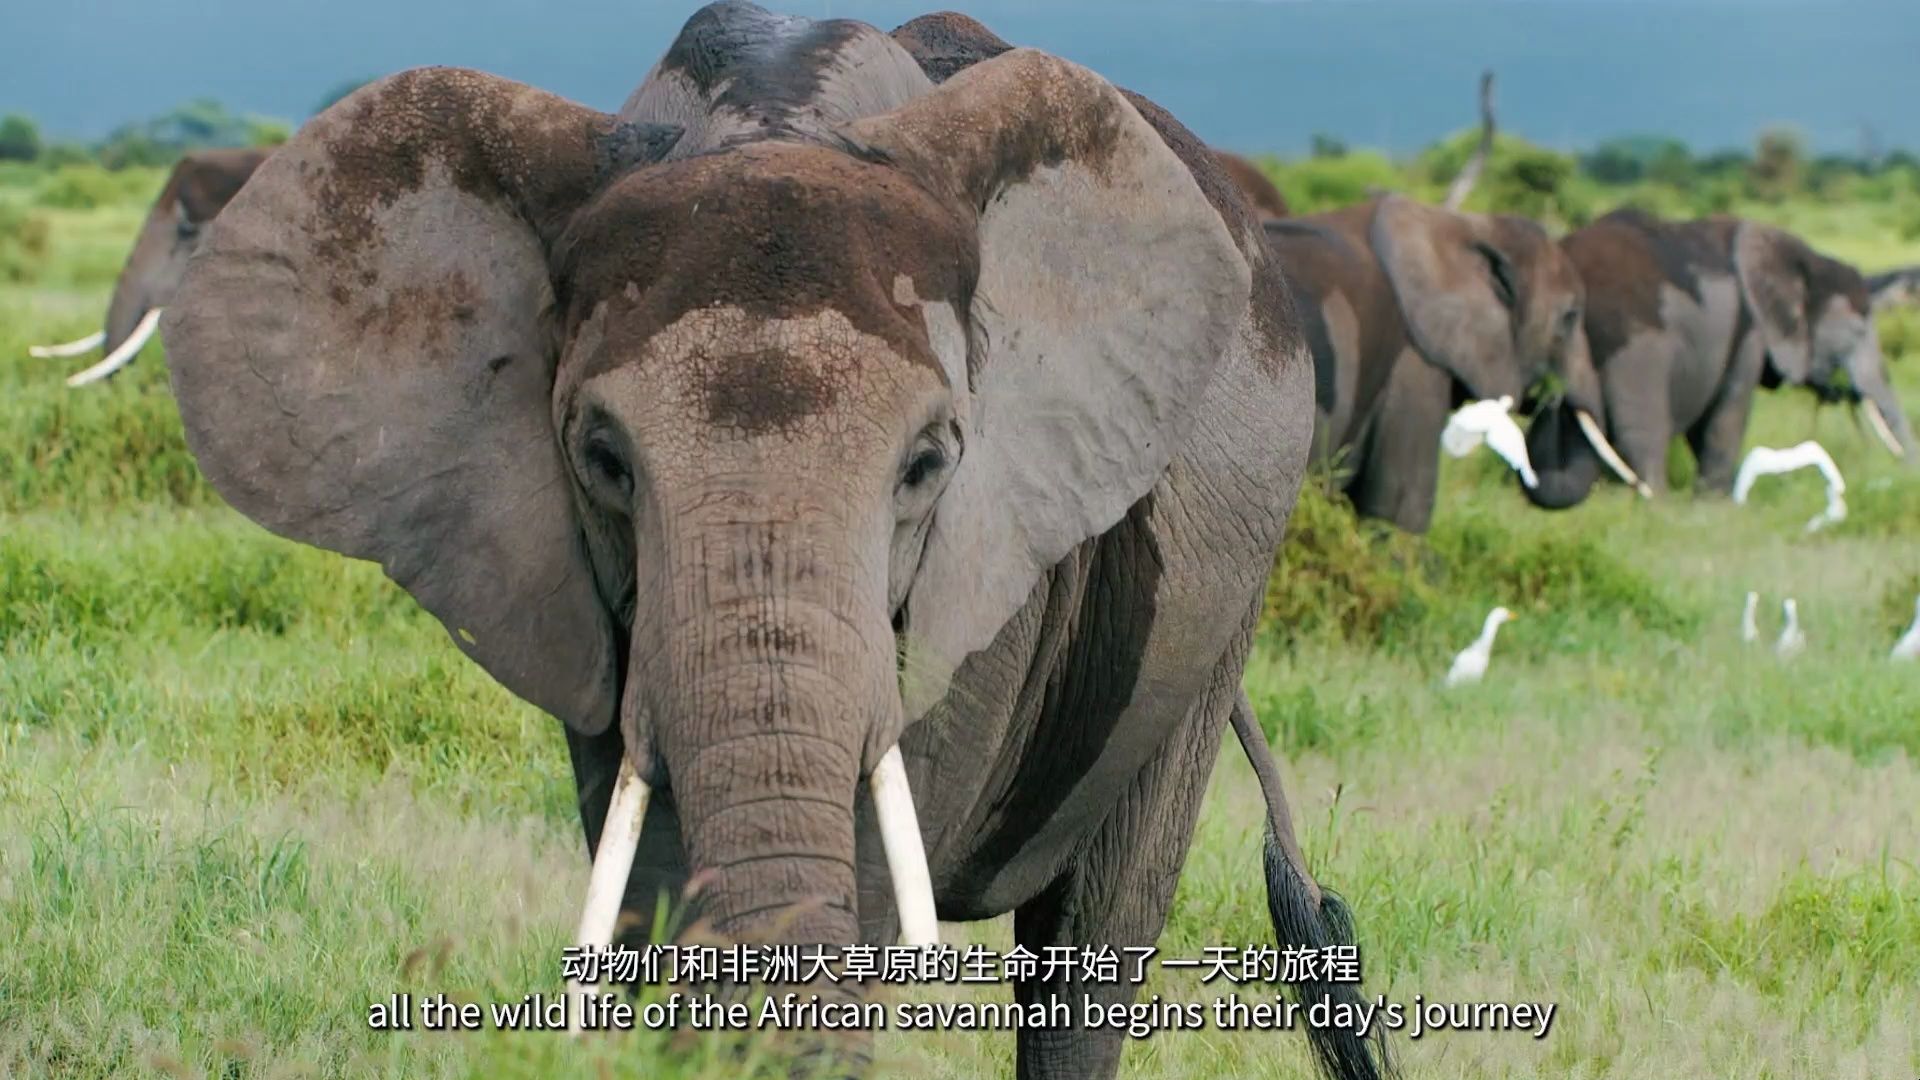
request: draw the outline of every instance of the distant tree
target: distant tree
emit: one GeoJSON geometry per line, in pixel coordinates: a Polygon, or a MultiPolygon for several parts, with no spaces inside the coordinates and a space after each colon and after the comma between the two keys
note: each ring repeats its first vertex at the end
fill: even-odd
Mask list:
{"type": "Polygon", "coordinates": [[[1788,129],[1771,129],[1762,133],[1757,142],[1754,157],[1748,171],[1754,195],[1765,200],[1778,201],[1802,189],[1806,154],[1803,140],[1798,133],[1788,129]]]}
{"type": "Polygon", "coordinates": [[[41,137],[37,126],[29,117],[19,114],[9,114],[0,119],[0,160],[31,161],[39,157],[42,147],[41,137]]]}
{"type": "Polygon", "coordinates": [[[1337,137],[1323,133],[1314,133],[1310,139],[1310,153],[1313,158],[1338,158],[1346,156],[1349,149],[1348,144],[1337,137]]]}
{"type": "Polygon", "coordinates": [[[318,115],[361,87],[373,81],[370,77],[340,82],[323,96],[312,110],[311,115],[318,115]]]}
{"type": "Polygon", "coordinates": [[[1694,161],[1685,143],[1662,136],[1630,136],[1605,140],[1579,159],[1580,172],[1594,181],[1605,184],[1629,184],[1648,180],[1680,186],[1690,183],[1694,174],[1694,161]]]}
{"type": "Polygon", "coordinates": [[[135,165],[164,165],[177,159],[182,153],[196,148],[271,145],[286,141],[288,125],[278,120],[237,114],[213,99],[197,99],[183,104],[159,116],[122,126],[108,135],[99,148],[100,161],[111,169],[135,165]]]}

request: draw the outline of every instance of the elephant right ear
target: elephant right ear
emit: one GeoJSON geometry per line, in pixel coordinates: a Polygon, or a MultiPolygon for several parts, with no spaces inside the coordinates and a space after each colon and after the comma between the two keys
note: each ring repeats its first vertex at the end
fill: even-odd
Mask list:
{"type": "Polygon", "coordinates": [[[1382,197],[1369,226],[1369,242],[1391,284],[1412,342],[1428,361],[1451,373],[1475,398],[1490,399],[1510,394],[1518,401],[1526,389],[1518,383],[1514,314],[1524,308],[1524,281],[1506,254],[1481,235],[1485,218],[1427,206],[1398,194],[1382,197]]]}
{"type": "Polygon", "coordinates": [[[1192,428],[1200,401],[1248,316],[1251,267],[1189,168],[1121,92],[1089,70],[1037,51],[1019,48],[963,69],[930,94],[846,129],[852,143],[901,167],[927,189],[948,194],[977,215],[980,264],[970,308],[964,369],[951,374],[966,434],[964,454],[938,507],[907,602],[907,717],[915,720],[948,689],[950,678],[967,656],[989,645],[1046,573],[1083,541],[1112,528],[1159,480],[1192,428]]]}
{"type": "Polygon", "coordinates": [[[546,245],[572,212],[614,173],[663,153],[677,132],[630,126],[538,90],[477,72],[428,67],[363,87],[312,121],[263,163],[224,211],[165,314],[162,332],[189,445],[213,486],[242,513],[284,537],[374,561],[443,623],[459,646],[509,690],[586,733],[604,729],[615,713],[619,683],[613,630],[587,561],[551,417],[556,338],[546,245]]]}
{"type": "Polygon", "coordinates": [[[1734,231],[1732,258],[1742,297],[1766,344],[1769,363],[1784,380],[1801,385],[1811,378],[1811,331],[1807,315],[1807,249],[1799,240],[1775,228],[1742,221],[1734,231]]]}

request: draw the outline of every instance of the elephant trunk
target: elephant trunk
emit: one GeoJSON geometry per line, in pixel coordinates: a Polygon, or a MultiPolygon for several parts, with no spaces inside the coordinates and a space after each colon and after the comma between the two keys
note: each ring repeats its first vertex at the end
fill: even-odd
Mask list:
{"type": "Polygon", "coordinates": [[[116,351],[132,337],[149,310],[159,303],[156,277],[160,275],[162,266],[167,263],[172,240],[171,229],[155,219],[164,216],[156,209],[142,230],[118,277],[106,314],[102,347],[108,354],[116,351]]]}
{"type": "MultiPolygon", "coordinates": [[[[886,612],[885,532],[864,546],[841,520],[768,518],[751,508],[759,499],[721,496],[672,518],[657,639],[634,646],[654,649],[646,711],[651,737],[673,789],[688,866],[697,883],[697,917],[723,940],[838,949],[860,938],[855,852],[855,796],[864,776],[897,737],[901,717],[892,632],[886,612]]],[[[806,989],[828,1001],[851,1001],[861,995],[857,984],[818,980],[806,989]]]]}
{"type": "Polygon", "coordinates": [[[1567,509],[1584,501],[1599,478],[1601,463],[1578,421],[1576,409],[1564,402],[1538,414],[1527,431],[1528,453],[1538,478],[1537,485],[1523,489],[1531,504],[1546,509],[1567,509]]]}
{"type": "Polygon", "coordinates": [[[1914,433],[1891,383],[1876,332],[1870,330],[1867,338],[1848,361],[1849,379],[1862,404],[1862,409],[1880,442],[1892,453],[1912,464],[1920,460],[1914,433]]]}

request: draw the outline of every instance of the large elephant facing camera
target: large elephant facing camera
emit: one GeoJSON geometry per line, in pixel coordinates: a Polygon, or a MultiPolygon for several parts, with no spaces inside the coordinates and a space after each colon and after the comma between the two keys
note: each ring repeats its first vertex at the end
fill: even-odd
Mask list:
{"type": "Polygon", "coordinates": [[[1604,407],[1581,319],[1584,291],[1575,267],[1537,224],[1517,217],[1455,212],[1391,194],[1340,210],[1265,223],[1267,241],[1284,266],[1315,359],[1317,414],[1314,457],[1335,467],[1358,513],[1419,533],[1429,526],[1435,497],[1442,432],[1453,409],[1466,401],[1510,397],[1517,406],[1555,377],[1561,400],[1605,453],[1604,407]]]}
{"type": "MultiPolygon", "coordinates": [[[[1610,438],[1632,468],[1658,489],[1665,488],[1667,450],[1675,435],[1684,435],[1697,461],[1700,489],[1725,492],[1733,485],[1755,388],[1788,383],[1810,387],[1823,396],[1859,402],[1880,439],[1895,455],[1913,459],[1914,435],[1889,380],[1873,322],[1868,284],[1855,268],[1817,253],[1797,237],[1773,227],[1723,216],[1685,223],[1662,221],[1640,210],[1624,209],[1606,215],[1561,241],[1588,287],[1586,326],[1605,397],[1610,438]]],[[[1542,482],[1531,494],[1542,506],[1574,505],[1587,496],[1600,471],[1584,444],[1571,436],[1564,415],[1543,415],[1529,433],[1529,450],[1542,482]]]]}
{"type": "MultiPolygon", "coordinates": [[[[616,116],[472,70],[416,69],[364,87],[305,126],[229,206],[163,323],[188,440],[212,483],[240,510],[280,534],[383,564],[500,683],[564,721],[596,884],[646,926],[656,895],[683,896],[719,936],[795,944],[891,943],[909,908],[965,921],[1012,912],[1024,946],[1151,945],[1160,934],[1222,734],[1231,722],[1266,782],[1270,915],[1289,944],[1338,941],[1343,915],[1307,874],[1240,680],[1264,584],[1307,462],[1311,371],[1257,226],[1203,147],[1167,115],[1067,61],[1005,46],[971,20],[934,16],[890,36],[855,21],[810,21],[725,2],[698,11],[616,116]],[[938,38],[939,57],[903,47],[938,38]]],[[[1019,1031],[1022,1076],[1111,1076],[1125,1035],[1076,1027],[1019,1031]]],[[[1019,1002],[1127,1002],[1134,990],[1052,968],[1016,985],[1019,1002]]],[[[1377,1076],[1369,1047],[1346,1031],[1319,1031],[1314,1047],[1338,1076],[1377,1076]]],[[[859,998],[858,984],[815,982],[828,1006],[859,998]]],[[[827,1047],[855,1068],[869,1043],[851,1034],[827,1047]]],[[[1302,988],[1352,1000],[1352,986],[1302,988]]]]}
{"type": "Polygon", "coordinates": [[[76,356],[98,347],[105,351],[104,359],[69,378],[69,385],[80,386],[109,377],[132,361],[155,332],[161,313],[179,285],[189,258],[202,245],[207,228],[263,161],[268,151],[256,149],[212,149],[189,152],[176,164],[148,214],[118,278],[101,331],[65,344],[35,347],[29,351],[36,357],[57,358],[76,356]]]}

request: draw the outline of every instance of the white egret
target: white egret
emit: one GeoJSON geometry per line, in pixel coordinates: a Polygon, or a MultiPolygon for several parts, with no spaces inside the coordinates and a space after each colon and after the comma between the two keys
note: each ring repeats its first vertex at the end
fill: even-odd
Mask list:
{"type": "Polygon", "coordinates": [[[1485,674],[1489,665],[1491,649],[1498,630],[1501,625],[1518,617],[1502,605],[1493,609],[1486,617],[1481,634],[1474,642],[1456,656],[1446,677],[1445,685],[1449,687],[1479,682],[1485,674]]]}

